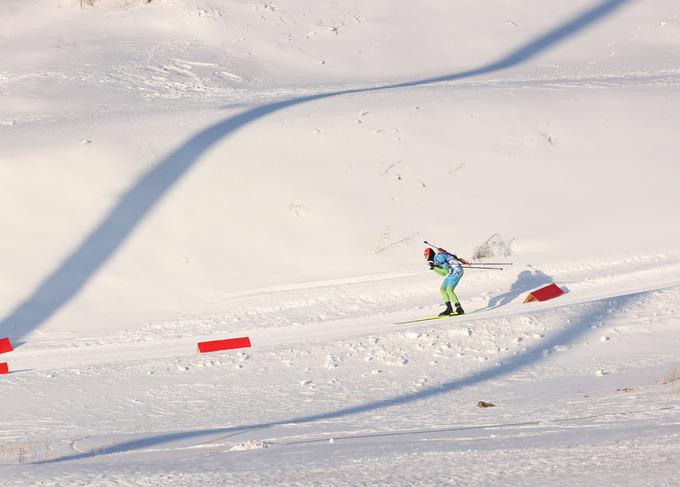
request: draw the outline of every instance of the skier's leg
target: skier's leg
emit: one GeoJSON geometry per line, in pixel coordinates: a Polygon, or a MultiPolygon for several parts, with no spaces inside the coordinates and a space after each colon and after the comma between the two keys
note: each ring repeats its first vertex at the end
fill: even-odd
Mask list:
{"type": "Polygon", "coordinates": [[[464,312],[457,296],[454,291],[459,282],[463,274],[463,270],[460,266],[454,269],[447,279],[446,291],[450,301],[455,306],[457,314],[464,314],[464,312]]]}
{"type": "Polygon", "coordinates": [[[457,296],[454,291],[454,287],[449,285],[446,289],[447,294],[448,298],[447,300],[451,302],[454,306],[459,306],[460,304],[459,300],[457,296]]]}
{"type": "Polygon", "coordinates": [[[440,292],[442,296],[444,303],[446,307],[440,314],[440,316],[447,316],[453,313],[453,311],[447,289],[447,279],[445,279],[442,284],[440,288],[440,292]]]}
{"type": "Polygon", "coordinates": [[[440,288],[440,293],[445,303],[449,301],[450,299],[448,295],[446,284],[447,284],[447,280],[445,279],[442,283],[442,284],[440,288]]]}
{"type": "Polygon", "coordinates": [[[454,291],[455,288],[458,284],[462,276],[455,273],[451,273],[445,280],[443,286],[444,287],[449,300],[453,303],[460,303],[454,291]]]}
{"type": "Polygon", "coordinates": [[[457,296],[454,291],[454,286],[450,287],[447,287],[447,293],[450,297],[450,301],[453,305],[455,308],[455,312],[460,315],[464,314],[464,311],[461,305],[457,296]]]}

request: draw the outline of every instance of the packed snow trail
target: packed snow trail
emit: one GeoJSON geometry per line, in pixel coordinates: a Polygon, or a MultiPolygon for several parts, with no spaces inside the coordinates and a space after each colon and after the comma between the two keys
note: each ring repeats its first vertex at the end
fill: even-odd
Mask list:
{"type": "MultiPolygon", "coordinates": [[[[245,431],[266,429],[289,424],[301,424],[322,422],[394,407],[450,393],[509,376],[545,360],[546,352],[557,348],[574,346],[590,332],[594,324],[606,322],[611,315],[625,314],[630,305],[644,301],[652,291],[617,296],[579,305],[579,312],[568,320],[569,324],[560,331],[555,332],[519,353],[499,357],[500,362],[464,376],[425,388],[413,393],[374,401],[370,403],[336,409],[331,412],[285,419],[278,421],[200,431],[169,433],[142,438],[136,437],[129,442],[125,442],[79,454],[55,459],[49,462],[80,460],[91,457],[126,452],[132,449],[153,447],[167,443],[189,439],[196,440],[206,436],[229,435],[245,431]]],[[[541,319],[542,315],[549,314],[551,310],[531,313],[541,319]]],[[[347,337],[334,335],[324,337],[327,341],[347,337]]],[[[276,344],[287,346],[296,346],[293,342],[276,344]]],[[[669,289],[677,294],[680,287],[669,289]]],[[[386,331],[373,329],[374,333],[386,331]]],[[[269,347],[265,344],[263,352],[269,347]]]]}
{"type": "MultiPolygon", "coordinates": [[[[192,324],[180,324],[178,337],[168,339],[176,330],[153,325],[154,334],[132,334],[130,338],[97,336],[81,338],[68,336],[64,338],[36,336],[30,344],[20,344],[11,356],[15,371],[60,369],[165,358],[195,356],[197,342],[240,336],[249,336],[257,352],[318,342],[332,341],[402,330],[417,330],[432,323],[410,321],[421,319],[430,312],[423,304],[423,298],[431,294],[430,300],[436,300],[436,280],[429,279],[425,276],[393,274],[360,277],[329,281],[303,283],[257,291],[252,294],[260,302],[265,295],[268,302],[280,304],[254,314],[246,313],[227,328],[208,330],[206,335],[196,335],[192,324]],[[400,301],[401,311],[388,313],[381,309],[380,299],[373,306],[373,315],[360,313],[353,316],[349,310],[357,306],[357,297],[364,293],[373,293],[380,287],[403,291],[385,299],[400,301]],[[335,308],[343,311],[334,317],[327,310],[323,311],[325,299],[315,305],[312,297],[316,292],[332,296],[335,308]],[[273,320],[292,313],[300,315],[302,322],[285,320],[273,327],[273,320]],[[322,319],[308,320],[319,313],[322,319]]],[[[549,302],[522,304],[525,294],[547,281],[528,280],[517,292],[501,293],[485,302],[479,297],[470,298],[469,314],[448,318],[442,326],[465,327],[481,322],[527,314],[534,314],[564,307],[623,298],[680,285],[680,258],[670,257],[642,260],[638,263],[611,264],[599,271],[604,277],[598,281],[577,268],[573,271],[563,270],[557,281],[566,283],[564,288],[576,290],[549,302]]],[[[484,276],[476,280],[473,275],[467,285],[474,290],[491,284],[484,276]]],[[[535,269],[528,267],[529,271],[520,266],[516,271],[514,288],[524,273],[535,273],[535,269]]],[[[241,294],[228,298],[237,302],[246,299],[240,306],[248,308],[250,295],[241,294]]]]}

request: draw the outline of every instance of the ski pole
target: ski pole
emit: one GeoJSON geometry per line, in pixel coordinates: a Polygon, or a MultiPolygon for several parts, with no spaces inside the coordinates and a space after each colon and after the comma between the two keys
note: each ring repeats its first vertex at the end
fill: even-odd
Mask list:
{"type": "Polygon", "coordinates": [[[491,270],[505,270],[501,267],[480,267],[476,266],[462,265],[463,268],[468,269],[472,269],[491,270]]]}

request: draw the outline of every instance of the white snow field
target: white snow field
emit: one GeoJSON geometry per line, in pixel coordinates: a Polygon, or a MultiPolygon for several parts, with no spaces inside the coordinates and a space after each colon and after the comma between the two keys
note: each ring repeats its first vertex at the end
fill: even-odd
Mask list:
{"type": "Polygon", "coordinates": [[[314,0],[0,0],[0,338],[9,336],[16,350],[0,356],[11,372],[0,376],[0,484],[54,486],[373,485],[672,486],[680,475],[680,156],[680,3],[675,0],[472,1],[314,0]],[[468,259],[495,234],[509,249],[485,260],[514,262],[503,271],[468,269],[456,291],[468,314],[430,322],[402,323],[440,312],[439,277],[428,269],[422,255],[425,239],[468,259]],[[252,348],[198,355],[197,341],[250,336],[252,348]],[[527,292],[554,282],[568,292],[550,301],[523,304],[527,292]]]}

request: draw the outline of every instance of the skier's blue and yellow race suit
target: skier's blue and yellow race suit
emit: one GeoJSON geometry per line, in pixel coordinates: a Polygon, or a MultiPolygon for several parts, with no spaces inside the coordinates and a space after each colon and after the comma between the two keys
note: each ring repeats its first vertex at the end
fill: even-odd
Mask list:
{"type": "Polygon", "coordinates": [[[460,304],[454,290],[464,273],[460,260],[454,255],[443,252],[435,253],[433,260],[434,267],[431,269],[438,274],[445,277],[440,288],[441,295],[445,303],[450,301],[452,305],[456,306],[460,304]]]}

